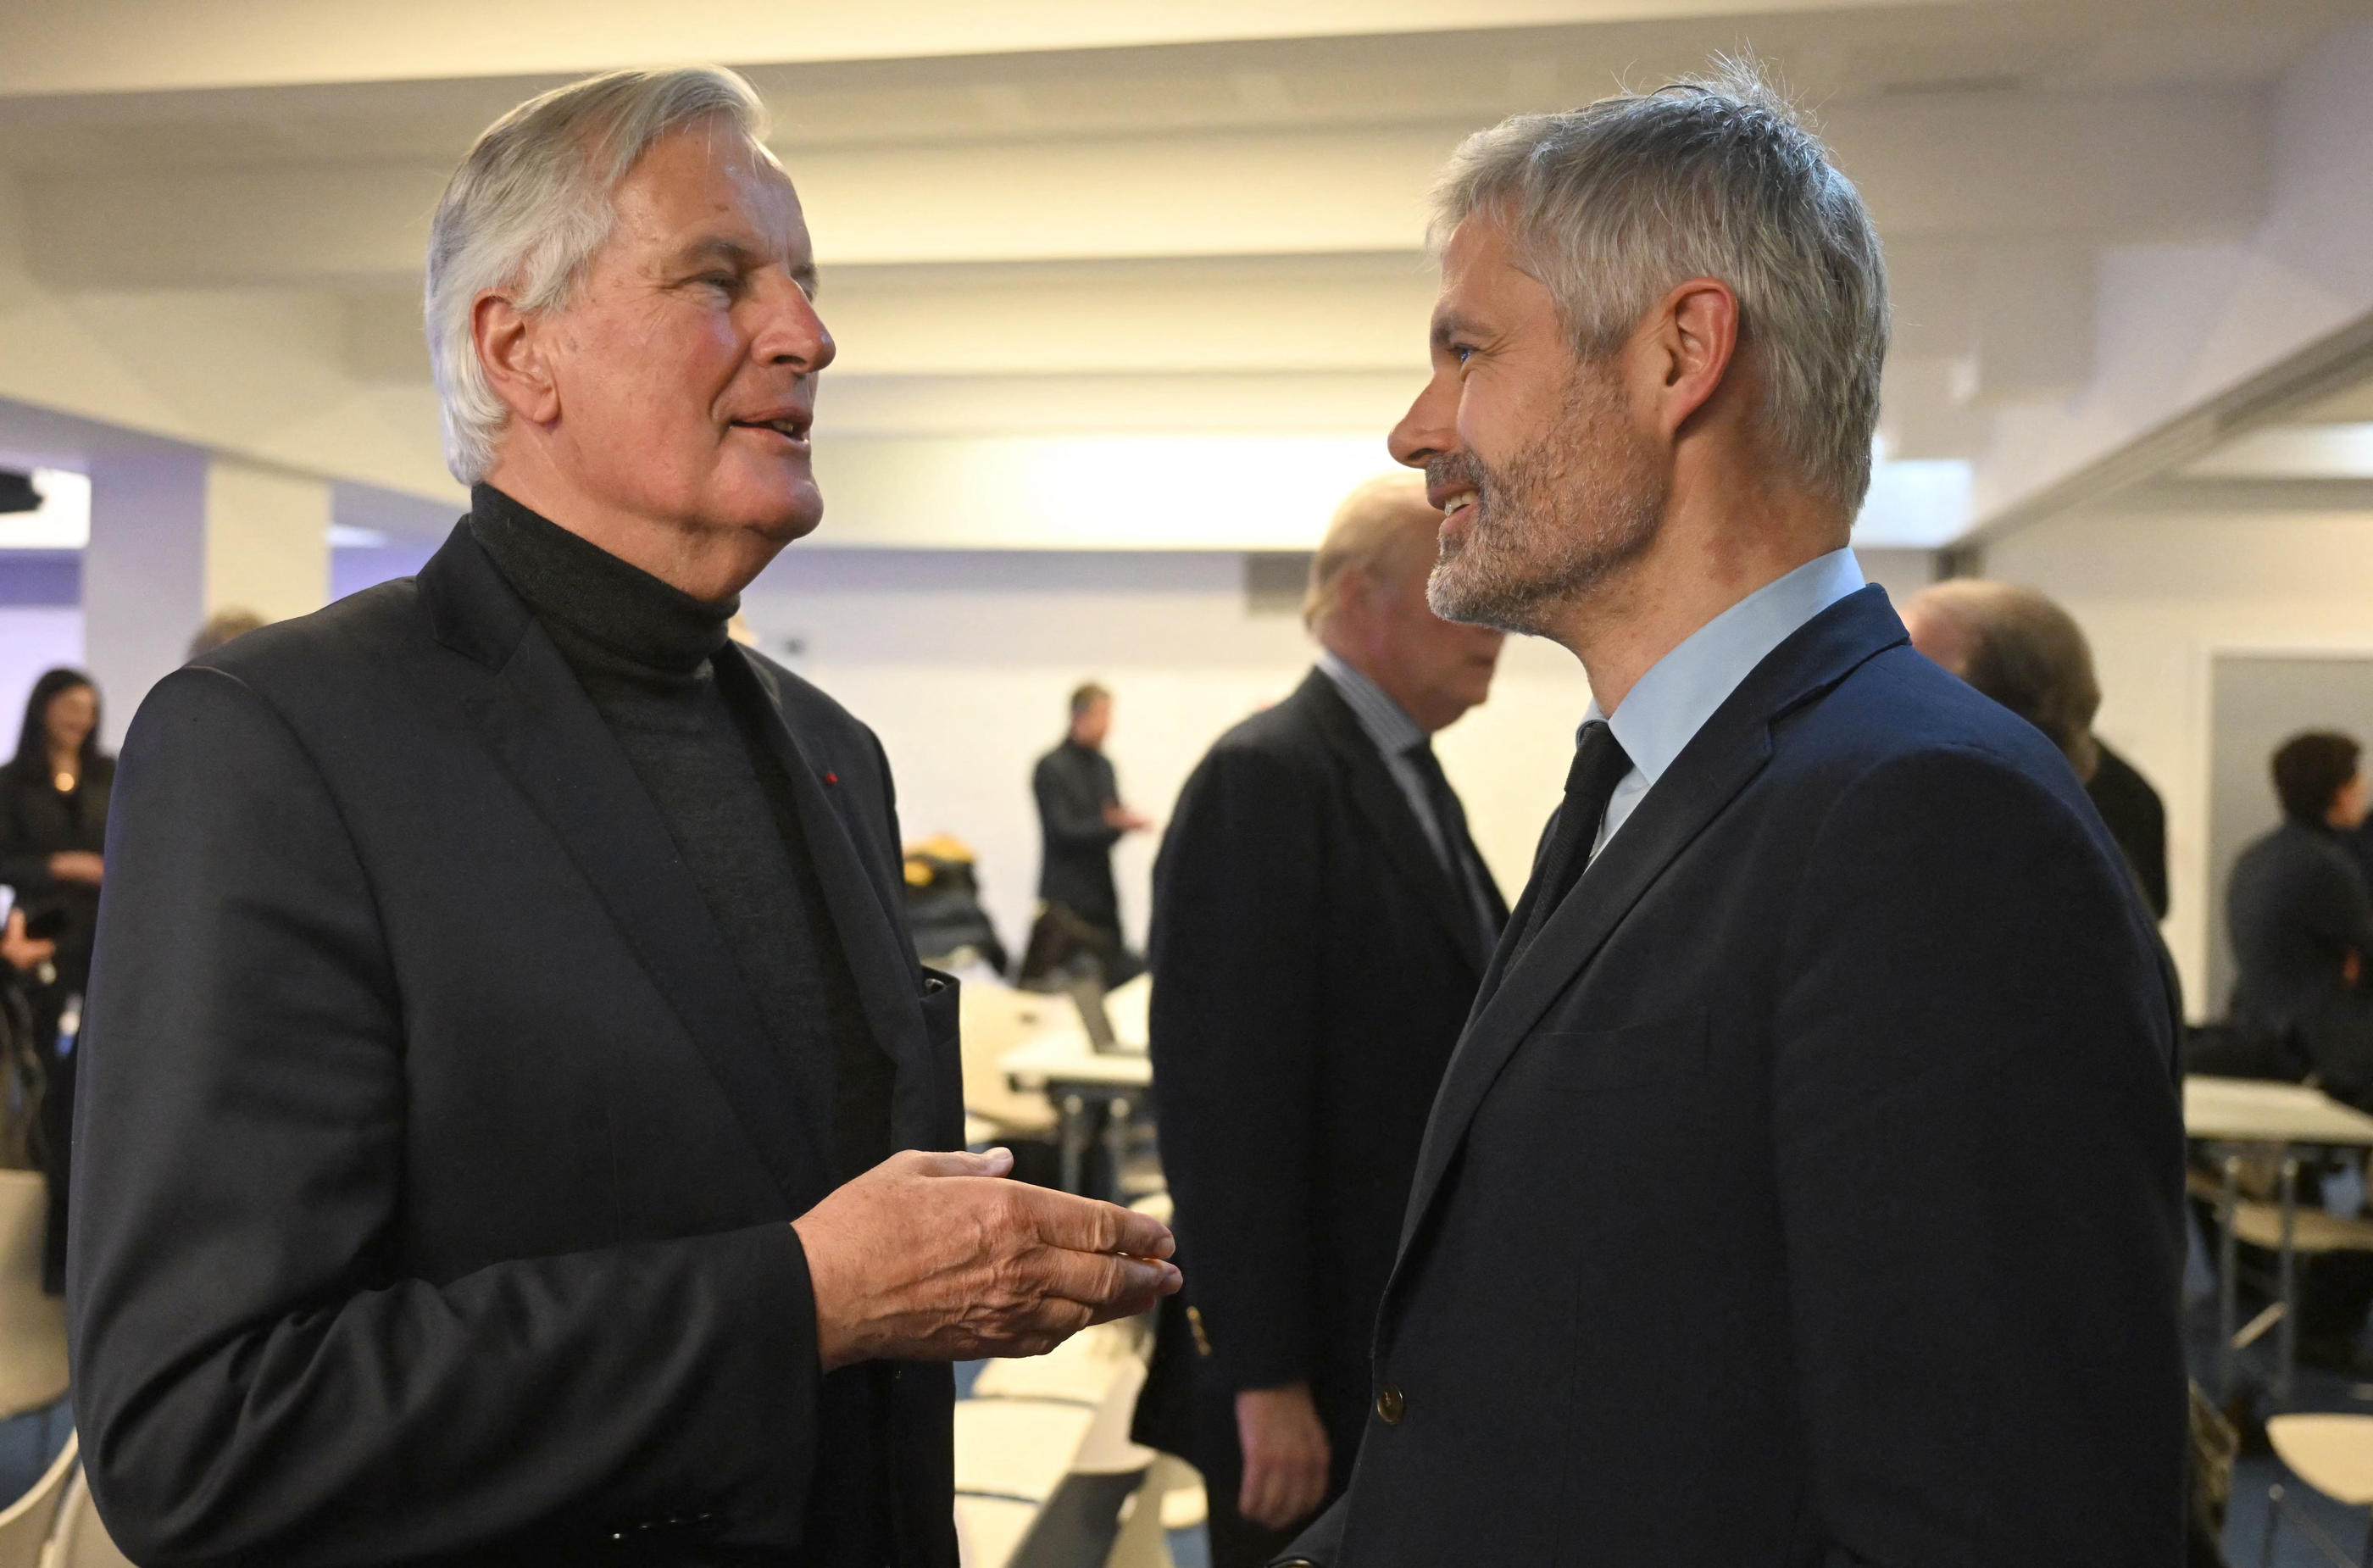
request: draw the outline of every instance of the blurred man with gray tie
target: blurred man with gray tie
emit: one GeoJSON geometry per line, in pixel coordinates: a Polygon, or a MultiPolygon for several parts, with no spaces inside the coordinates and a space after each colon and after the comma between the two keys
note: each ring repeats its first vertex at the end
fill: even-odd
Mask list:
{"type": "Polygon", "coordinates": [[[1164,1162],[1197,1281],[1196,1457],[1208,1481],[1213,1568],[1262,1563],[1347,1480],[1365,1414],[1368,1333],[1385,1279],[1429,1104],[1507,913],[1429,739],[1487,697],[1502,639],[1498,632],[1444,623],[1425,603],[1439,514],[1414,476],[1364,486],[1342,505],[1315,560],[1304,618],[1321,644],[1315,667],[1290,698],[1223,735],[1186,786],[1155,872],[1152,1042],[1164,1162]]]}

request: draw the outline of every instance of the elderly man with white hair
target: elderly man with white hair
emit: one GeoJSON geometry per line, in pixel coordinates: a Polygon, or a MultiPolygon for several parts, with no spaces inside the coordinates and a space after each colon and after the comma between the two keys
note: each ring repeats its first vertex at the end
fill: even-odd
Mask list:
{"type": "Polygon", "coordinates": [[[1448,1562],[2006,1568],[2176,1563],[2183,1551],[2187,1403],[2175,1307],[2183,1245],[2174,1024],[2150,922],[2073,773],[2040,732],[1921,658],[1846,546],[1867,479],[1888,319],[1878,240],[1859,196],[1783,99],[1746,70],[1560,114],[1516,118],[1467,142],[1438,191],[1443,283],[1432,326],[1434,373],[1391,439],[1446,512],[1430,597],[1442,615],[1555,640],[1579,658],[1593,689],[1562,803],[1434,1101],[1374,1342],[1370,1418],[1348,1494],[1294,1549],[1327,1568],[1436,1568],[1448,1562]]]}
{"type": "Polygon", "coordinates": [[[1344,1485],[1357,1453],[1368,1396],[1365,1357],[1430,1101],[1507,916],[1501,893],[1470,838],[1464,807],[1434,754],[1432,740],[1488,698],[1504,638],[1494,630],[1445,623],[1426,605],[1439,515],[1414,474],[1362,485],[1339,508],[1313,559],[1303,620],[1319,644],[1315,666],[1290,696],[1222,734],[1186,783],[1154,870],[1151,1037],[1164,1167],[1173,1190],[1182,1263],[1194,1272],[1193,1433],[1185,1444],[1208,1483],[1211,1568],[1257,1568],[1344,1485]]]}
{"type": "Polygon", "coordinates": [[[1089,1322],[1142,1309],[1178,1282],[1163,1227],[1117,1209],[1002,1181],[1009,1157],[954,1153],[961,1126],[953,983],[918,968],[901,918],[899,838],[887,763],[872,733],[822,693],[726,636],[741,589],[821,516],[807,441],[819,373],[832,361],[803,216],[746,83],[724,70],[687,69],[598,77],[524,103],[479,139],[450,185],[432,228],[427,312],[452,469],[473,489],[471,511],[424,571],[201,656],[150,694],[124,747],[88,1022],[69,1270],[76,1411],[92,1492],[116,1539],[140,1563],[784,1562],[831,1568],[951,1568],[950,1359],[1042,1351],[1089,1322]]]}

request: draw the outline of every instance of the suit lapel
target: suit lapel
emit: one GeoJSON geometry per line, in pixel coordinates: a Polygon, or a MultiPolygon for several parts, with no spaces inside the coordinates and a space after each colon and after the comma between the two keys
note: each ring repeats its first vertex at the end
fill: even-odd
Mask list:
{"type": "MultiPolygon", "coordinates": [[[[1479,977],[1489,958],[1470,907],[1473,901],[1455,887],[1377,747],[1324,672],[1314,669],[1294,699],[1307,704],[1317,726],[1344,767],[1354,806],[1368,821],[1385,849],[1385,857],[1479,977]]],[[[1455,833],[1455,824],[1444,824],[1445,833],[1455,833]]]]}
{"type": "Polygon", "coordinates": [[[792,781],[802,831],[874,1039],[897,1066],[893,1115],[899,1146],[930,1146],[930,1129],[937,1126],[937,1091],[920,1000],[920,968],[898,916],[897,893],[883,882],[882,870],[895,857],[895,846],[869,858],[859,847],[870,835],[851,818],[840,790],[823,781],[836,771],[812,754],[810,743],[784,721],[780,686],[769,671],[731,644],[715,661],[721,679],[754,685],[766,741],[792,781]]]}
{"type": "Polygon", "coordinates": [[[1443,1080],[1422,1142],[1400,1243],[1404,1257],[1440,1189],[1445,1173],[1494,1080],[1550,1005],[1580,975],[1665,871],[1760,772],[1771,755],[1771,729],[1780,719],[1814,700],[1873,655],[1905,639],[1902,628],[1880,590],[1867,587],[1824,611],[1773,650],[1710,718],[1592,863],[1520,961],[1510,965],[1506,957],[1538,894],[1538,867],[1508,923],[1476,1008],[1443,1080]]]}
{"type": "Polygon", "coordinates": [[[491,681],[463,699],[498,764],[554,833],[680,1021],[788,1203],[799,1204],[831,1187],[829,1095],[794,1079],[649,791],[558,651],[480,550],[464,525],[423,571],[420,579],[440,641],[494,667],[491,681]]]}

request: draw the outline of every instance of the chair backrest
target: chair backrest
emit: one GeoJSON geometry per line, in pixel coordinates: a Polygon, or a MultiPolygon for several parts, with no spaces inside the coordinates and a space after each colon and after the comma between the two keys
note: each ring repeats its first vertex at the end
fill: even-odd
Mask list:
{"type": "Polygon", "coordinates": [[[37,1568],[59,1512],[61,1502],[76,1476],[79,1445],[71,1433],[63,1449],[33,1487],[0,1512],[0,1568],[37,1568]]]}
{"type": "Polygon", "coordinates": [[[60,1509],[55,1528],[41,1561],[41,1568],[134,1568],[109,1536],[99,1517],[84,1474],[77,1472],[60,1509]]]}
{"type": "Polygon", "coordinates": [[[959,995],[964,1102],[966,1109],[1004,1129],[1043,1130],[1053,1127],[1056,1116],[1043,1094],[1019,1093],[1011,1089],[999,1063],[1013,1048],[1055,1028],[1078,1026],[1074,1007],[1066,996],[968,983],[959,995]]]}
{"type": "Polygon", "coordinates": [[[0,1169],[0,1419],[49,1406],[64,1396],[68,1386],[65,1320],[63,1302],[41,1292],[41,1279],[48,1197],[45,1178],[37,1172],[0,1169]]]}

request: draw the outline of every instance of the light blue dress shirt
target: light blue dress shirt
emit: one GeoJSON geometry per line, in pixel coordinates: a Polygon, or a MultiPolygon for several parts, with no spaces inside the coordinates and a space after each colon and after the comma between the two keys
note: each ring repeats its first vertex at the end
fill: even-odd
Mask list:
{"type": "Polygon", "coordinates": [[[1866,585],[1852,549],[1842,548],[1818,557],[1740,600],[1670,650],[1636,683],[1612,715],[1606,715],[1594,697],[1584,722],[1606,720],[1632,765],[1613,793],[1592,856],[1600,852],[1714,712],[1774,649],[1825,609],[1866,585]]]}

